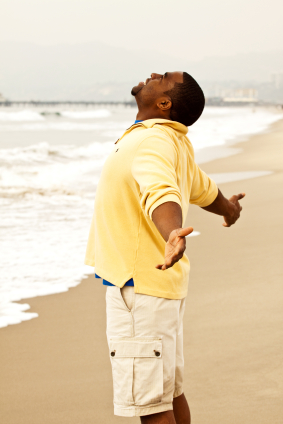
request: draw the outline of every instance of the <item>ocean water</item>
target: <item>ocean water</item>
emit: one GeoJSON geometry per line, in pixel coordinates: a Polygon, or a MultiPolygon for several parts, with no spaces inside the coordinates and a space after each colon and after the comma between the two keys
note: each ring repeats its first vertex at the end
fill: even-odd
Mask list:
{"type": "MultiPolygon", "coordinates": [[[[92,271],[83,266],[85,250],[93,209],[96,188],[104,161],[113,147],[113,144],[134,121],[137,109],[129,107],[70,107],[21,109],[13,108],[0,108],[0,204],[1,222],[0,226],[1,254],[0,301],[0,328],[34,318],[38,315],[28,312],[29,305],[14,302],[27,298],[67,291],[69,287],[77,286],[84,276],[92,271]]],[[[265,130],[270,124],[282,116],[271,110],[248,108],[225,108],[207,107],[202,117],[190,130],[188,134],[195,148],[198,162],[201,163],[220,154],[219,146],[226,146],[251,134],[265,130]]],[[[217,173],[216,180],[223,181],[223,175],[217,173]]]]}

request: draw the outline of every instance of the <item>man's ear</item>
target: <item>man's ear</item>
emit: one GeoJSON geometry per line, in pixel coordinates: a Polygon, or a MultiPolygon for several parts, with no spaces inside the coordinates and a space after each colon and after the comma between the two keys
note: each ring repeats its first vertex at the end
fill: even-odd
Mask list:
{"type": "Polygon", "coordinates": [[[157,107],[163,111],[165,111],[170,110],[172,106],[172,102],[170,98],[168,97],[161,97],[163,98],[159,98],[157,103],[157,107]]]}

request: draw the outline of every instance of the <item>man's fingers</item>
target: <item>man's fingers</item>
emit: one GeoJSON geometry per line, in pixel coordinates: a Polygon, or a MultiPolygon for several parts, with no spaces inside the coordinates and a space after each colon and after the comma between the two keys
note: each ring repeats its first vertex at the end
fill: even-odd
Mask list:
{"type": "Polygon", "coordinates": [[[155,268],[160,270],[164,270],[168,268],[166,265],[167,264],[162,264],[164,265],[156,265],[156,267],[155,268]]]}
{"type": "Polygon", "coordinates": [[[163,265],[161,269],[164,270],[165,270],[173,266],[178,260],[170,260],[169,262],[165,262],[163,265]]]}
{"type": "Polygon", "coordinates": [[[179,253],[180,254],[175,255],[168,260],[165,259],[165,263],[161,265],[156,265],[156,268],[159,269],[163,270],[167,269],[171,267],[183,257],[183,252],[179,253]]]}
{"type": "Polygon", "coordinates": [[[246,194],[245,193],[242,193],[238,194],[233,194],[235,195],[231,197],[235,200],[233,201],[236,201],[240,200],[244,198],[246,194]]]}
{"type": "Polygon", "coordinates": [[[237,195],[233,195],[229,200],[231,202],[235,204],[240,200],[244,198],[245,197],[245,193],[241,193],[237,195]]]}
{"type": "Polygon", "coordinates": [[[155,268],[159,269],[160,270],[165,270],[173,265],[174,264],[170,265],[165,263],[164,264],[160,265],[162,264],[158,265],[157,264],[155,268]]]}
{"type": "Polygon", "coordinates": [[[177,230],[177,233],[179,237],[184,237],[192,233],[193,232],[193,228],[191,227],[185,227],[187,228],[182,228],[177,230]]]}

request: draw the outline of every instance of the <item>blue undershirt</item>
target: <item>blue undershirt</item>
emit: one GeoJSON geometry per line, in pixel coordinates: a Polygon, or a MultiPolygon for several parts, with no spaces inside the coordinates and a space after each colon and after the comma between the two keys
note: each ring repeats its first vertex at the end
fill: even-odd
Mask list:
{"type": "MultiPolygon", "coordinates": [[[[125,285],[126,286],[134,286],[134,282],[132,278],[126,282],[125,285]]],[[[103,285],[110,286],[114,286],[114,284],[113,284],[108,281],[104,279],[102,279],[103,283],[103,285]]],[[[95,273],[95,278],[102,278],[96,274],[95,273]]]]}
{"type": "MultiPolygon", "coordinates": [[[[126,282],[125,285],[126,286],[134,286],[134,282],[132,277],[131,279],[126,282]]],[[[110,286],[114,286],[114,284],[113,284],[108,281],[104,279],[102,279],[103,281],[103,285],[110,286]]],[[[140,122],[142,122],[142,120],[135,120],[134,124],[136,124],[140,122]]],[[[96,274],[95,273],[95,278],[102,278],[96,274]]]]}

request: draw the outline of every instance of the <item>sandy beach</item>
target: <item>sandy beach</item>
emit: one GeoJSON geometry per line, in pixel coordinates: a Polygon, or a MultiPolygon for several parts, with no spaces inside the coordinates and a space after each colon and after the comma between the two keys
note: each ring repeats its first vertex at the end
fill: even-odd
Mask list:
{"type": "MultiPolygon", "coordinates": [[[[218,173],[252,171],[272,171],[270,175],[218,185],[227,197],[245,191],[242,217],[236,225],[229,229],[222,227],[222,219],[192,206],[186,222],[202,235],[188,239],[187,252],[191,262],[190,284],[185,317],[185,392],[191,408],[193,424],[281,424],[283,415],[283,378],[282,357],[283,335],[282,329],[283,311],[282,279],[283,275],[283,224],[282,220],[283,154],[283,120],[272,125],[265,133],[255,135],[235,146],[242,150],[238,154],[206,163],[201,167],[208,173],[218,173]]],[[[0,329],[0,404],[1,424],[40,424],[139,423],[137,418],[121,418],[113,416],[111,372],[105,333],[105,287],[91,276],[78,286],[65,293],[22,300],[31,306],[30,312],[38,312],[39,318],[0,329]]]]}

